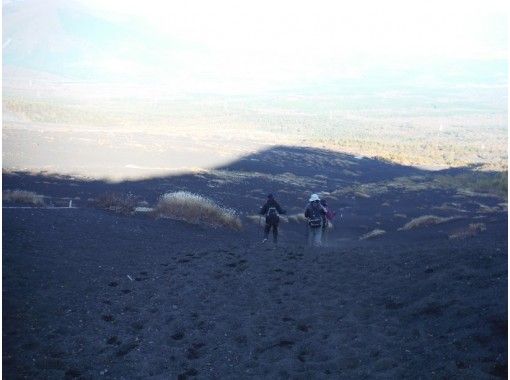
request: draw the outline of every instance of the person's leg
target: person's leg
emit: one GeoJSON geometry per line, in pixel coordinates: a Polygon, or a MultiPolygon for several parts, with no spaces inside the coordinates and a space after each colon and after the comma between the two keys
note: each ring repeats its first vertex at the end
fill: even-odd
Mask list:
{"type": "Polygon", "coordinates": [[[309,246],[313,246],[311,247],[318,245],[316,244],[317,236],[317,230],[321,228],[315,228],[309,227],[309,236],[308,243],[309,241],[309,246]]]}
{"type": "Polygon", "coordinates": [[[318,227],[320,228],[315,228],[314,235],[314,245],[317,246],[321,246],[322,244],[321,240],[322,236],[322,228],[318,227]]]}
{"type": "Polygon", "coordinates": [[[278,237],[278,222],[275,222],[273,225],[273,242],[276,243],[277,243],[278,237]]]}
{"type": "Polygon", "coordinates": [[[270,231],[271,226],[266,220],[266,223],[264,229],[264,240],[267,240],[269,235],[269,231],[270,231]]]}

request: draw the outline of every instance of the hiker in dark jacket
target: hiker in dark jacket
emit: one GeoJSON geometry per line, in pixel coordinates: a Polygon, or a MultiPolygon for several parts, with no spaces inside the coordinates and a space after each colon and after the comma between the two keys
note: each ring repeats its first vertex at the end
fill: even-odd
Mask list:
{"type": "Polygon", "coordinates": [[[308,244],[311,246],[322,246],[322,232],[323,220],[325,217],[326,212],[320,203],[320,199],[317,194],[312,194],[309,200],[309,203],[306,209],[304,214],[308,221],[308,244]]]}
{"type": "Polygon", "coordinates": [[[273,241],[276,245],[278,237],[279,214],[284,214],[286,213],[275,200],[273,194],[268,194],[266,202],[260,211],[260,215],[265,215],[264,239],[263,242],[266,242],[268,239],[269,233],[272,227],[273,233],[273,241]]]}

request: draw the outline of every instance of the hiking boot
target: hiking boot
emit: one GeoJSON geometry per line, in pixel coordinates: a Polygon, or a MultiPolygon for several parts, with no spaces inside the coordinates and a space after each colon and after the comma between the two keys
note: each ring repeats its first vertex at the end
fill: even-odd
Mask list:
{"type": "Polygon", "coordinates": [[[268,239],[266,238],[264,238],[261,243],[263,243],[267,242],[268,239]]]}

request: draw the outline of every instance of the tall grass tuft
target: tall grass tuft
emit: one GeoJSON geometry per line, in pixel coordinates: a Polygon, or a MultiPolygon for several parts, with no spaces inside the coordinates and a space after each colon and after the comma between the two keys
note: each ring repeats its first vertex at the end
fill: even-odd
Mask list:
{"type": "Polygon", "coordinates": [[[460,217],[457,216],[453,217],[441,217],[433,215],[425,215],[416,218],[407,223],[402,227],[398,229],[399,231],[404,230],[409,230],[421,227],[425,227],[433,225],[445,223],[450,221],[459,219],[460,217]]]}
{"type": "Polygon", "coordinates": [[[44,197],[41,195],[37,194],[33,192],[22,190],[7,190],[3,192],[3,199],[4,201],[17,203],[26,204],[37,206],[45,206],[44,197]]]}
{"type": "Polygon", "coordinates": [[[379,229],[375,229],[363,235],[358,239],[361,240],[365,240],[370,239],[384,235],[386,232],[385,230],[379,229]]]}
{"type": "Polygon", "coordinates": [[[450,234],[449,235],[449,239],[464,239],[468,238],[473,237],[486,230],[486,225],[483,223],[470,223],[468,226],[457,230],[450,234]]]}
{"type": "Polygon", "coordinates": [[[130,193],[124,194],[111,192],[100,195],[94,202],[97,207],[109,211],[121,214],[126,215],[133,213],[137,204],[136,199],[134,195],[130,193]]]}
{"type": "Polygon", "coordinates": [[[236,211],[232,209],[220,206],[210,199],[200,195],[184,191],[177,191],[179,192],[167,193],[161,196],[153,212],[157,217],[181,220],[194,224],[203,224],[215,227],[225,227],[237,230],[242,229],[242,223],[236,211]]]}
{"type": "Polygon", "coordinates": [[[287,218],[289,222],[296,223],[303,223],[307,221],[306,216],[305,218],[304,213],[298,213],[290,215],[287,218]]]}

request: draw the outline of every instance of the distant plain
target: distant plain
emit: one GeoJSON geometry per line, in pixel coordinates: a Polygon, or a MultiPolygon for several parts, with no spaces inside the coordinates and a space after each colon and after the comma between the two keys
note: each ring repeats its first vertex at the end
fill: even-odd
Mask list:
{"type": "MultiPolygon", "coordinates": [[[[3,170],[43,171],[113,179],[134,178],[212,168],[274,145],[317,147],[361,156],[376,157],[396,163],[433,169],[452,167],[475,166],[482,170],[507,171],[507,133],[506,88],[481,87],[435,90],[408,88],[397,91],[385,91],[381,89],[302,89],[293,93],[288,91],[256,96],[162,95],[145,88],[140,96],[101,95],[101,87],[90,85],[84,89],[76,83],[49,91],[46,84],[41,90],[29,92],[12,87],[4,88],[3,111],[3,170]]],[[[110,89],[109,94],[123,92],[110,89]]]]}

